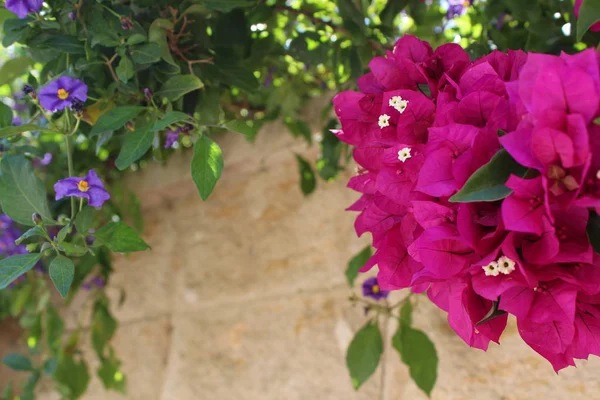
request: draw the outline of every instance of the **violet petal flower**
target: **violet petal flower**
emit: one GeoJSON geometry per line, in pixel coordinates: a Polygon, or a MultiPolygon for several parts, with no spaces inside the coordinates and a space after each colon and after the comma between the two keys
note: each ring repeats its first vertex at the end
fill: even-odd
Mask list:
{"type": "Polygon", "coordinates": [[[75,177],[66,178],[57,182],[54,186],[56,193],[56,200],[59,200],[65,197],[77,197],[87,199],[89,205],[96,208],[100,208],[110,197],[110,195],[105,189],[103,183],[97,175],[94,170],[90,170],[85,178],[75,177]]]}
{"type": "Polygon", "coordinates": [[[14,13],[21,19],[25,18],[28,14],[34,12],[38,12],[41,8],[44,0],[6,0],[5,4],[5,8],[9,10],[14,13]]]}
{"type": "Polygon", "coordinates": [[[179,137],[179,135],[177,131],[169,130],[167,134],[166,140],[165,143],[164,148],[171,148],[177,141],[179,137]]]}
{"type": "Polygon", "coordinates": [[[66,76],[63,76],[49,83],[40,90],[39,96],[41,105],[47,110],[52,112],[63,109],[72,105],[76,99],[82,102],[87,101],[87,95],[88,87],[80,80],[66,76]]]}
{"type": "Polygon", "coordinates": [[[372,277],[364,281],[362,288],[363,294],[365,297],[369,297],[377,301],[388,297],[390,291],[381,290],[376,277],[372,277]]]}

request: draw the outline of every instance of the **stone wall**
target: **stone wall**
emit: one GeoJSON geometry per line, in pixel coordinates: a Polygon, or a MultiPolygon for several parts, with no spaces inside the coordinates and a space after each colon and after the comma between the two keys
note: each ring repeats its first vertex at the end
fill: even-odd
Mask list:
{"type": "MultiPolygon", "coordinates": [[[[321,400],[378,399],[381,371],[357,393],[353,391],[345,367],[345,350],[353,334],[366,320],[361,309],[351,307],[347,299],[349,292],[343,273],[347,260],[369,241],[356,239],[353,230],[354,215],[343,211],[357,196],[345,187],[346,177],[337,182],[322,184],[313,195],[305,199],[299,191],[295,151],[313,159],[317,152],[292,139],[281,125],[273,124],[264,128],[255,144],[249,144],[240,136],[230,134],[219,139],[226,161],[225,173],[208,202],[201,202],[189,174],[189,153],[172,158],[166,168],[156,165],[129,176],[128,181],[143,200],[146,229],[145,236],[153,251],[119,258],[109,294],[116,300],[122,287],[128,293],[124,306],[114,311],[121,324],[114,342],[128,377],[129,395],[106,394],[95,377],[85,400],[131,399],[136,400],[321,400]]],[[[414,324],[427,332],[436,344],[440,358],[439,381],[432,398],[438,400],[594,399],[600,391],[600,362],[596,359],[555,375],[549,364],[522,343],[512,323],[502,339],[502,346],[493,346],[487,354],[467,347],[447,326],[445,315],[423,299],[419,299],[414,324]]],[[[427,399],[410,380],[396,353],[388,350],[385,383],[387,400],[420,400],[427,399]]],[[[16,345],[2,326],[0,354],[16,345]]],[[[57,399],[56,395],[46,392],[40,399],[57,399]]],[[[0,376],[7,376],[6,369],[0,369],[0,376]]],[[[85,301],[80,297],[73,308],[85,301]]]]}

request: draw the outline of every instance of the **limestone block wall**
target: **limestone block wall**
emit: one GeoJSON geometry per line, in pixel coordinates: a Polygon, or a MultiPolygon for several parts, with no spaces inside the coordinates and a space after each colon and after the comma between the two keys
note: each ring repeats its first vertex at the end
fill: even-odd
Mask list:
{"type": "MultiPolygon", "coordinates": [[[[252,145],[234,133],[220,138],[227,167],[209,202],[201,202],[189,174],[190,154],[181,154],[169,161],[166,169],[156,164],[127,178],[129,183],[142,199],[146,224],[145,238],[154,250],[119,258],[109,294],[116,300],[122,287],[127,291],[126,303],[114,311],[121,324],[114,342],[128,377],[129,389],[127,396],[104,392],[96,377],[85,400],[129,399],[134,400],[321,400],[378,399],[381,371],[357,393],[353,391],[345,367],[345,351],[353,334],[365,321],[362,309],[351,307],[347,299],[349,293],[343,272],[348,259],[368,243],[368,238],[356,239],[353,230],[353,215],[343,210],[358,197],[344,186],[348,175],[337,182],[322,184],[313,195],[305,199],[299,190],[295,151],[313,159],[317,151],[291,138],[280,123],[266,126],[252,145]]],[[[439,380],[432,397],[436,400],[600,399],[600,362],[597,358],[556,375],[548,363],[522,343],[512,323],[503,337],[501,346],[494,346],[486,353],[469,348],[449,329],[445,315],[423,298],[419,300],[414,322],[434,340],[440,357],[439,380]]],[[[385,400],[422,400],[427,398],[412,383],[397,354],[390,350],[386,353],[385,400]]],[[[0,357],[18,344],[0,327],[0,357]]],[[[50,391],[42,390],[40,399],[58,399],[50,391]]],[[[0,376],[7,376],[7,369],[0,369],[0,376]]],[[[74,306],[84,303],[83,295],[74,306]]]]}

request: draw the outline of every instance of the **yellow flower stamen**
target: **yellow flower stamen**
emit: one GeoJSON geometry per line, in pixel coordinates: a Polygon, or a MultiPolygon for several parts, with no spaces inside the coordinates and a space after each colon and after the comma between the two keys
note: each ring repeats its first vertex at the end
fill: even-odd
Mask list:
{"type": "Polygon", "coordinates": [[[89,189],[89,185],[87,181],[83,180],[77,184],[78,188],[81,192],[87,192],[89,189]]]}
{"type": "Polygon", "coordinates": [[[373,293],[376,294],[380,292],[380,288],[379,285],[375,284],[377,285],[373,285],[372,290],[373,293]]]}
{"type": "Polygon", "coordinates": [[[66,100],[69,96],[69,92],[62,88],[61,88],[57,90],[57,95],[60,100],[66,100]]]}

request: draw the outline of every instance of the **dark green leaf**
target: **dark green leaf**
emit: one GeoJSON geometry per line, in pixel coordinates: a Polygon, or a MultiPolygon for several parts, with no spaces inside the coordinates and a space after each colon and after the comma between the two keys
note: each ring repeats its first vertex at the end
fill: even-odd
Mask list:
{"type": "Polygon", "coordinates": [[[436,381],[437,375],[438,357],[434,345],[430,340],[422,331],[414,329],[407,324],[401,322],[397,331],[392,340],[393,346],[400,354],[402,360],[409,368],[411,377],[418,387],[423,390],[429,397],[436,381]]]}
{"type": "Polygon", "coordinates": [[[360,330],[357,333],[350,344],[346,356],[346,361],[352,381],[353,386],[357,391],[362,384],[368,380],[378,367],[383,349],[383,343],[381,333],[376,322],[369,322],[360,330]]]}
{"type": "Polygon", "coordinates": [[[50,49],[64,53],[78,55],[85,55],[85,51],[83,43],[78,40],[75,36],[64,35],[54,33],[50,34],[44,34],[34,39],[33,41],[29,42],[30,46],[40,48],[50,49]]]}
{"type": "Polygon", "coordinates": [[[180,122],[191,122],[192,118],[188,115],[182,112],[176,111],[170,111],[165,114],[164,118],[156,122],[152,128],[152,131],[160,131],[164,129],[173,124],[180,122]]]}
{"type": "Polygon", "coordinates": [[[260,125],[254,121],[233,120],[228,122],[223,127],[234,132],[239,133],[245,136],[250,140],[254,140],[258,132],[260,125]]]}
{"type": "Polygon", "coordinates": [[[407,300],[405,300],[405,302],[401,309],[400,314],[400,323],[409,326],[413,325],[412,324],[412,318],[413,308],[411,302],[407,300]]]}
{"type": "Polygon", "coordinates": [[[125,106],[111,109],[102,114],[91,130],[90,135],[93,136],[109,131],[117,130],[121,128],[128,122],[134,119],[141,111],[145,110],[145,107],[133,106],[125,106]]]}
{"type": "Polygon", "coordinates": [[[15,280],[35,266],[36,262],[41,258],[41,254],[25,254],[23,255],[17,255],[5,258],[0,261],[0,289],[4,289],[15,280]]]}
{"type": "Polygon", "coordinates": [[[130,252],[144,251],[150,248],[139,236],[135,230],[123,222],[119,221],[120,222],[112,222],[99,229],[95,232],[96,243],[99,245],[104,245],[113,252],[121,252],[125,253],[130,252]]]}
{"type": "Polygon", "coordinates": [[[207,9],[225,12],[232,11],[234,8],[249,7],[257,4],[255,0],[200,0],[200,3],[204,5],[207,9]]]}
{"type": "Polygon", "coordinates": [[[357,254],[349,261],[348,266],[345,272],[350,287],[354,287],[354,282],[357,276],[359,271],[367,262],[371,258],[372,254],[371,246],[367,246],[361,251],[357,254]]]}
{"type": "Polygon", "coordinates": [[[303,137],[309,145],[312,144],[312,133],[310,128],[307,123],[301,120],[295,120],[290,118],[286,118],[285,123],[288,128],[294,137],[303,137]]]}
{"type": "Polygon", "coordinates": [[[82,359],[76,361],[73,355],[69,353],[63,353],[59,359],[57,368],[54,374],[54,380],[69,394],[65,398],[76,399],[82,396],[87,389],[90,379],[87,363],[82,359]]]}
{"type": "Polygon", "coordinates": [[[222,151],[220,147],[207,136],[203,136],[194,144],[194,156],[192,161],[191,170],[192,177],[196,185],[200,195],[203,200],[207,200],[221,176],[224,164],[222,151]]]}
{"type": "Polygon", "coordinates": [[[590,211],[590,214],[587,226],[587,234],[591,244],[594,250],[597,254],[600,254],[600,217],[595,211],[590,211]]]}
{"type": "Polygon", "coordinates": [[[0,128],[3,128],[8,127],[12,125],[12,121],[13,113],[10,107],[1,102],[0,103],[0,128]]]}
{"type": "Polygon", "coordinates": [[[87,253],[87,249],[85,247],[71,243],[65,242],[60,244],[60,248],[67,256],[74,257],[80,257],[86,254],[87,253]]]}
{"type": "Polygon", "coordinates": [[[47,200],[45,186],[35,173],[31,164],[26,158],[19,156],[5,156],[0,163],[0,203],[4,213],[17,222],[27,226],[33,226],[32,214],[36,212],[46,221],[51,223],[52,219],[47,200]]]}
{"type": "Polygon", "coordinates": [[[298,155],[296,155],[300,177],[300,186],[302,191],[304,195],[308,195],[312,193],[315,189],[317,184],[315,175],[313,170],[311,166],[308,162],[298,155]]]}
{"type": "Polygon", "coordinates": [[[113,336],[117,327],[117,321],[112,316],[108,308],[106,301],[100,300],[95,303],[91,330],[92,328],[92,341],[93,347],[100,359],[104,359],[105,348],[106,346],[113,336]]]}
{"type": "Polygon", "coordinates": [[[591,26],[600,20],[600,1],[596,0],[584,0],[579,11],[579,17],[577,21],[577,40],[580,41],[591,26]]]}
{"type": "Polygon", "coordinates": [[[480,325],[493,319],[499,316],[507,314],[506,313],[506,312],[498,308],[499,302],[500,301],[492,301],[492,306],[488,312],[476,325],[480,325]]]}
{"type": "Polygon", "coordinates": [[[140,128],[135,131],[126,135],[120,152],[115,162],[115,164],[120,171],[124,170],[130,166],[133,163],[142,157],[151,147],[154,137],[154,133],[151,129],[151,124],[140,128]]]}
{"type": "Polygon", "coordinates": [[[125,394],[127,384],[126,378],[120,369],[121,363],[116,357],[112,348],[111,347],[108,357],[103,360],[98,370],[98,376],[101,380],[105,388],[111,390],[115,390],[125,394]]]}
{"type": "Polygon", "coordinates": [[[43,372],[47,375],[51,377],[54,375],[58,366],[58,359],[55,357],[51,357],[53,358],[50,358],[44,363],[43,368],[43,372]]]}
{"type": "Polygon", "coordinates": [[[170,52],[170,48],[167,39],[167,32],[173,30],[173,23],[167,19],[159,18],[154,21],[151,25],[148,32],[149,36],[149,41],[157,44],[160,48],[161,54],[161,58],[166,62],[177,69],[179,72],[179,67],[175,60],[170,52]]]}
{"type": "Polygon", "coordinates": [[[5,127],[0,129],[0,138],[8,137],[12,136],[26,132],[37,131],[44,132],[57,133],[48,129],[42,128],[36,125],[32,124],[23,124],[25,125],[13,126],[5,127]]]}
{"type": "Polygon", "coordinates": [[[505,184],[511,175],[524,176],[528,169],[522,166],[515,161],[506,150],[500,149],[494,156],[491,161],[480,168],[469,178],[460,191],[450,198],[450,202],[470,202],[493,201],[501,200],[511,194],[512,190],[506,187],[505,184]]]}
{"type": "Polygon", "coordinates": [[[5,356],[2,361],[6,366],[14,370],[19,371],[32,371],[34,368],[31,361],[27,356],[17,353],[12,353],[5,356]]]}
{"type": "Polygon", "coordinates": [[[39,226],[34,226],[21,235],[15,242],[15,243],[19,245],[25,241],[27,239],[33,237],[46,237],[46,233],[44,229],[39,226]]]}
{"type": "Polygon", "coordinates": [[[61,255],[57,255],[50,265],[49,270],[49,274],[52,281],[62,297],[66,297],[73,281],[75,269],[73,262],[68,258],[61,255]]]}
{"type": "Polygon", "coordinates": [[[131,56],[134,62],[138,64],[149,64],[157,62],[161,59],[161,50],[159,45],[155,43],[147,43],[142,45],[134,47],[131,52],[131,56]]]}
{"type": "Polygon", "coordinates": [[[96,213],[96,209],[90,206],[85,206],[77,215],[74,223],[76,228],[79,233],[83,235],[87,233],[91,227],[96,213]]]}
{"type": "Polygon", "coordinates": [[[133,64],[131,60],[126,56],[121,58],[118,65],[115,70],[117,76],[122,83],[127,83],[135,74],[135,69],[133,64]]]}
{"type": "Polygon", "coordinates": [[[196,90],[200,89],[204,86],[201,80],[196,75],[179,75],[169,79],[156,94],[158,96],[164,97],[171,101],[175,101],[177,100],[186,94],[196,90]]]}
{"type": "Polygon", "coordinates": [[[223,82],[231,86],[234,86],[247,92],[252,93],[260,87],[260,83],[254,75],[252,70],[243,67],[226,65],[218,67],[218,72],[223,82]]]}

